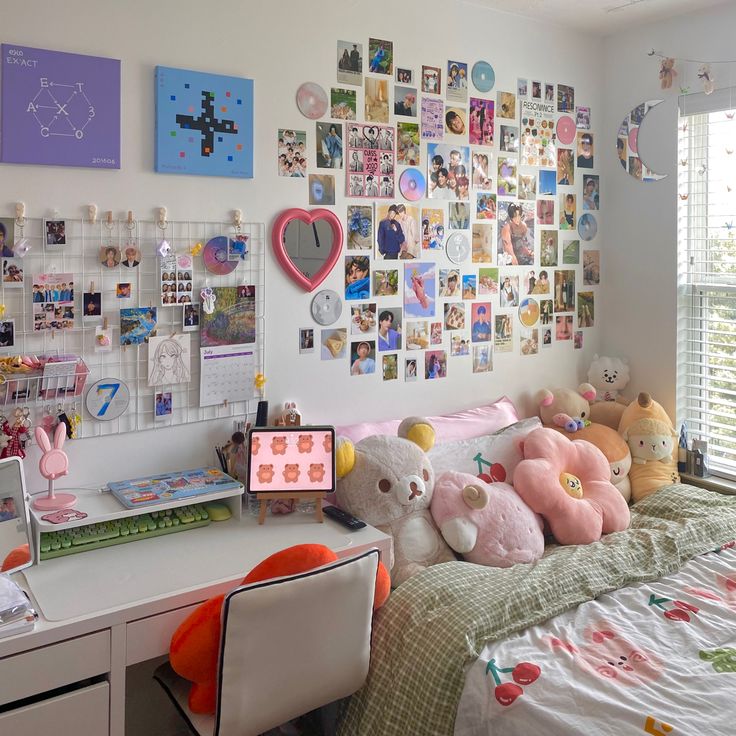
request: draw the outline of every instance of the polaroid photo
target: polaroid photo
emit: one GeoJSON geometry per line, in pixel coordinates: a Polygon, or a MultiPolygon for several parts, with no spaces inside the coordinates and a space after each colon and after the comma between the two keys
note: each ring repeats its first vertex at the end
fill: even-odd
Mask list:
{"type": "Polygon", "coordinates": [[[519,331],[520,347],[520,351],[521,355],[526,356],[537,355],[539,348],[539,331],[537,327],[529,328],[525,328],[521,327],[519,331]]]}
{"type": "Polygon", "coordinates": [[[64,220],[46,220],[44,224],[45,240],[45,244],[48,248],[52,248],[66,245],[66,224],[64,220]]]}
{"type": "Polygon", "coordinates": [[[8,348],[14,346],[15,330],[15,323],[14,319],[0,320],[0,348],[8,348]]]}
{"type": "Polygon", "coordinates": [[[422,65],[421,78],[421,91],[425,94],[433,94],[437,95],[441,94],[441,77],[442,75],[441,68],[437,67],[422,65]]]}
{"type": "Polygon", "coordinates": [[[551,327],[543,326],[541,327],[542,334],[542,338],[541,345],[542,349],[546,349],[552,346],[552,338],[553,330],[551,327]]]}
{"type": "Polygon", "coordinates": [[[358,86],[362,83],[363,51],[363,47],[361,43],[348,41],[343,41],[337,40],[337,82],[343,84],[349,84],[358,86]]]}
{"type": "Polygon", "coordinates": [[[314,328],[299,328],[299,354],[308,354],[313,353],[315,349],[314,344],[314,328]]]}
{"type": "Polygon", "coordinates": [[[447,374],[447,354],[445,350],[434,350],[425,352],[425,379],[445,378],[447,374]]]}
{"type": "Polygon", "coordinates": [[[376,358],[375,341],[371,340],[367,341],[356,341],[351,343],[350,358],[350,375],[355,376],[374,374],[376,371],[376,358]]]}
{"type": "MultiPolygon", "coordinates": [[[[357,98],[356,91],[347,89],[331,87],[330,106],[330,117],[334,119],[350,121],[355,121],[357,116],[357,98]]],[[[362,84],[361,81],[356,84],[362,84]]]]}
{"type": "Polygon", "coordinates": [[[119,299],[129,299],[131,296],[132,288],[132,284],[129,282],[119,282],[116,286],[116,297],[119,299]]]}
{"type": "Polygon", "coordinates": [[[335,177],[332,175],[321,175],[309,174],[309,204],[318,206],[335,205],[335,177]]]}
{"type": "Polygon", "coordinates": [[[228,238],[227,253],[227,261],[238,261],[245,260],[249,253],[249,236],[244,234],[238,233],[228,238]]]}
{"type": "Polygon", "coordinates": [[[405,358],[405,367],[404,376],[406,382],[413,382],[417,380],[417,358],[405,358]]]}
{"type": "Polygon", "coordinates": [[[462,103],[467,103],[468,95],[468,67],[467,63],[449,60],[447,61],[447,75],[446,94],[447,100],[462,103]]]}
{"type": "Polygon", "coordinates": [[[316,147],[316,156],[317,168],[338,169],[343,169],[343,123],[332,123],[316,122],[316,135],[315,139],[316,147]]]}
{"type": "Polygon", "coordinates": [[[377,308],[375,302],[351,305],[351,316],[350,320],[351,328],[351,335],[358,335],[371,334],[376,331],[377,321],[377,308]]]}
{"type": "Polygon", "coordinates": [[[306,131],[298,131],[291,129],[280,129],[278,131],[277,166],[278,175],[282,177],[301,178],[306,177],[307,161],[306,138],[306,131]]]}
{"type": "Polygon", "coordinates": [[[101,305],[102,301],[102,294],[99,292],[84,292],[83,297],[83,321],[98,321],[102,316],[102,309],[101,305]]]}
{"type": "Polygon", "coordinates": [[[582,331],[575,331],[574,336],[574,350],[583,349],[583,341],[584,339],[582,331]]]}
{"type": "Polygon", "coordinates": [[[517,96],[520,98],[527,98],[529,89],[527,79],[517,78],[517,96]]]}
{"type": "Polygon", "coordinates": [[[472,373],[485,373],[493,371],[492,356],[492,347],[490,343],[489,344],[473,345],[472,373]]]}
{"type": "Polygon", "coordinates": [[[22,288],[24,275],[23,262],[20,258],[8,258],[2,260],[2,282],[4,288],[22,288]]]}
{"type": "Polygon", "coordinates": [[[589,130],[591,126],[591,112],[590,107],[585,107],[579,106],[575,108],[576,114],[576,128],[583,130],[589,130]]]}
{"type": "Polygon", "coordinates": [[[156,392],[154,395],[154,416],[155,420],[164,420],[172,415],[173,407],[172,392],[156,392]]]}
{"type": "Polygon", "coordinates": [[[395,70],[395,81],[400,84],[405,84],[414,85],[414,73],[413,69],[402,67],[397,66],[395,70]]]}
{"type": "Polygon", "coordinates": [[[394,113],[396,116],[413,117],[417,117],[417,103],[418,97],[416,88],[404,86],[395,85],[394,90],[394,113]]]}
{"type": "Polygon", "coordinates": [[[398,380],[398,355],[396,354],[382,356],[382,380],[385,381],[398,380]]]}
{"type": "Polygon", "coordinates": [[[199,329],[200,313],[200,304],[185,304],[182,313],[182,330],[186,332],[199,329]]]}
{"type": "Polygon", "coordinates": [[[545,93],[544,96],[545,102],[554,104],[555,99],[554,94],[554,83],[545,83],[544,88],[545,93]]]}
{"type": "Polygon", "coordinates": [[[393,42],[379,39],[369,38],[368,57],[368,72],[376,74],[382,74],[391,76],[393,73],[393,42]]]}

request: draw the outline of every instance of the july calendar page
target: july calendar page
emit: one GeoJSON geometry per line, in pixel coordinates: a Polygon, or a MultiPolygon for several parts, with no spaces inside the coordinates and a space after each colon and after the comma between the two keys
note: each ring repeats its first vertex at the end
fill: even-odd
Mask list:
{"type": "Polygon", "coordinates": [[[255,354],[251,346],[241,344],[200,348],[200,406],[211,406],[227,402],[245,401],[254,397],[254,376],[255,354]]]}

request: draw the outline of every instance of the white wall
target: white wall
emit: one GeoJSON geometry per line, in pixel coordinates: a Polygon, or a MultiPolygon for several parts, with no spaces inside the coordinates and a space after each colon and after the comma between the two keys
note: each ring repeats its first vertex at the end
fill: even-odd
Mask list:
{"type": "MultiPolygon", "coordinates": [[[[310,170],[314,171],[314,123],[300,116],[293,99],[299,83],[312,79],[327,88],[335,84],[336,40],[360,40],[366,49],[369,35],[394,41],[395,61],[419,71],[422,63],[445,67],[447,59],[489,60],[496,70],[496,90],[515,90],[517,76],[573,84],[577,103],[592,107],[593,131],[600,130],[603,98],[600,39],[488,10],[470,2],[439,0],[374,0],[370,3],[347,0],[252,2],[225,0],[215,3],[130,0],[126,2],[75,0],[59,3],[28,0],[3,14],[3,42],[120,58],[122,62],[122,170],[111,171],[3,165],[0,180],[0,210],[10,213],[15,200],[25,201],[32,218],[57,208],[63,216],[82,216],[87,203],[95,202],[101,211],[113,209],[118,215],[131,208],[138,217],[151,219],[154,208],[165,204],[172,219],[221,219],[238,206],[249,219],[269,224],[282,208],[308,206],[306,180],[278,179],[275,161],[277,127],[308,130],[310,170]],[[153,173],[153,71],[156,64],[251,77],[255,80],[255,179],[249,181],[220,178],[160,175],[153,173]]],[[[543,386],[573,385],[584,376],[600,330],[587,330],[585,350],[573,351],[571,343],[555,345],[534,357],[520,358],[516,339],[515,354],[495,356],[494,373],[473,375],[467,360],[461,366],[451,359],[448,378],[438,382],[380,384],[380,375],[351,380],[345,362],[321,362],[318,354],[299,357],[297,351],[297,328],[314,326],[307,313],[311,298],[287,281],[269,253],[266,266],[267,396],[271,401],[297,400],[306,421],[336,423],[417,413],[436,413],[476,405],[505,393],[529,411],[528,394],[543,386]]],[[[172,429],[71,443],[72,483],[84,484],[212,461],[212,443],[225,438],[230,422],[215,422],[172,429]]],[[[343,177],[338,177],[337,215],[344,219],[343,177]]],[[[323,285],[342,292],[339,267],[323,285]]],[[[604,182],[605,204],[601,224],[613,198],[604,182]]],[[[604,313],[598,287],[597,320],[604,313]]]]}
{"type": "MultiPolygon", "coordinates": [[[[675,418],[676,387],[677,171],[677,98],[680,84],[701,92],[696,64],[682,65],[672,90],[661,90],[658,78],[659,58],[646,56],[652,48],[673,57],[712,60],[734,59],[733,31],[736,27],[736,5],[730,4],[627,30],[605,40],[604,52],[605,121],[602,152],[605,188],[600,197],[610,213],[603,226],[603,237],[606,244],[601,266],[602,278],[607,285],[602,294],[605,313],[601,336],[603,353],[629,357],[632,379],[627,392],[650,391],[675,418]],[[624,172],[616,158],[616,134],[620,123],[634,106],[648,99],[666,100],[651,112],[640,132],[639,145],[644,160],[657,172],[671,174],[657,183],[639,183],[624,172]]],[[[714,65],[717,87],[734,85],[736,79],[728,78],[729,65],[714,65]]]]}

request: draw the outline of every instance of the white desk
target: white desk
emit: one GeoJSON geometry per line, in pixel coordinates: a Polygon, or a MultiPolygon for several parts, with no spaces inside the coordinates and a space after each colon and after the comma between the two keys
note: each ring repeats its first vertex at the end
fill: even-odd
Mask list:
{"type": "Polygon", "coordinates": [[[99,680],[66,694],[0,713],[0,733],[34,736],[46,728],[79,736],[124,736],[126,667],[168,653],[170,638],[176,628],[197,604],[238,584],[253,566],[274,552],[298,543],[323,543],[343,557],[377,546],[385,562],[389,558],[391,539],[371,526],[352,533],[326,518],[324,524],[315,523],[313,515],[296,512],[285,516],[269,516],[262,527],[246,512],[240,521],[233,519],[197,529],[50,560],[15,576],[29,593],[41,615],[33,631],[0,640],[0,706],[91,678],[99,680]]]}

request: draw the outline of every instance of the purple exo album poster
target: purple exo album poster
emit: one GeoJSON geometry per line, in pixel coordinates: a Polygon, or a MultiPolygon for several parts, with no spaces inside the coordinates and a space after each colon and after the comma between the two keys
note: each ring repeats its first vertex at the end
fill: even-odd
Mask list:
{"type": "Polygon", "coordinates": [[[121,61],[113,59],[2,44],[2,108],[0,112],[0,161],[7,163],[35,164],[120,169],[121,61]]]}

